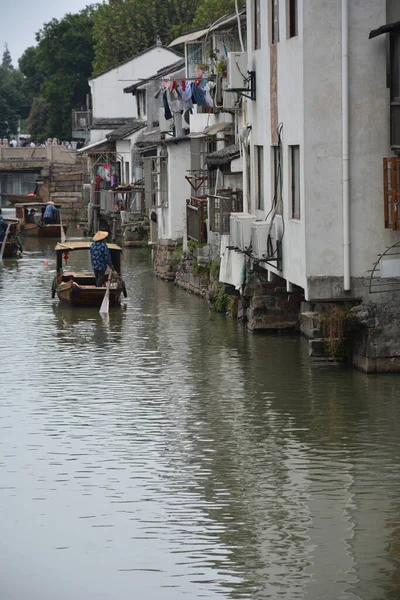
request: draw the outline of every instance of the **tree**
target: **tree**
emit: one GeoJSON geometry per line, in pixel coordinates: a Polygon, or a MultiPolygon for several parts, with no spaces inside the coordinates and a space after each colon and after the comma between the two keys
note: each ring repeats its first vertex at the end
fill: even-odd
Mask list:
{"type": "Polygon", "coordinates": [[[27,117],[29,110],[29,102],[24,92],[24,80],[23,76],[18,70],[10,69],[6,66],[2,64],[0,67],[0,137],[5,137],[17,133],[18,129],[18,122],[22,119],[27,117]]]}
{"type": "Polygon", "coordinates": [[[7,69],[12,70],[13,68],[11,55],[8,46],[5,42],[4,49],[2,60],[2,66],[6,67],[7,69]]]}
{"type": "MultiPolygon", "coordinates": [[[[226,14],[231,13],[235,11],[235,0],[202,0],[198,5],[192,25],[194,28],[202,25],[206,25],[215,21],[226,14]]],[[[243,2],[238,2],[239,7],[243,6],[243,2]]]]}
{"type": "Polygon", "coordinates": [[[159,36],[164,44],[168,43],[185,28],[189,28],[198,4],[198,0],[109,0],[109,3],[100,5],[94,16],[95,21],[93,34],[95,49],[95,57],[93,68],[95,74],[123,61],[152,46],[156,43],[157,36],[159,36]]]}
{"type": "Polygon", "coordinates": [[[27,123],[28,132],[36,142],[41,142],[45,140],[47,136],[46,137],[47,126],[49,118],[50,106],[46,100],[41,96],[37,96],[33,101],[27,123]]]}
{"type": "MultiPolygon", "coordinates": [[[[88,80],[92,73],[92,62],[94,57],[92,36],[94,7],[88,7],[81,12],[74,14],[68,14],[60,20],[54,19],[47,23],[43,27],[36,35],[38,45],[34,48],[28,48],[20,60],[20,67],[26,79],[26,92],[33,102],[32,106],[33,112],[29,121],[31,127],[33,123],[44,122],[44,116],[47,115],[42,135],[48,137],[56,137],[60,139],[69,139],[71,135],[71,110],[80,108],[85,102],[86,96],[89,91],[88,80]]],[[[38,133],[35,129],[34,133],[37,138],[38,133]]]]}

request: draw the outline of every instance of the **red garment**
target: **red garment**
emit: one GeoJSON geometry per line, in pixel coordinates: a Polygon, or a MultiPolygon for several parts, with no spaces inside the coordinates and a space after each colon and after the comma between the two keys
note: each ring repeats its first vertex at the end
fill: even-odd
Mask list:
{"type": "Polygon", "coordinates": [[[182,79],[181,86],[182,91],[185,91],[186,87],[186,83],[185,79],[182,79]]]}
{"type": "Polygon", "coordinates": [[[99,191],[102,179],[100,175],[96,175],[95,182],[95,191],[99,191]]]}
{"type": "Polygon", "coordinates": [[[172,83],[171,90],[172,92],[177,86],[177,81],[174,79],[172,83]]]}

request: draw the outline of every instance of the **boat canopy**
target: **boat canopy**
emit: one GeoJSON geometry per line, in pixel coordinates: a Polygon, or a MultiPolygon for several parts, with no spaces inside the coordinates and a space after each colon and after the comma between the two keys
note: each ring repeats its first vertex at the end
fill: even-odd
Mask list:
{"type": "MultiPolygon", "coordinates": [[[[77,250],[90,249],[91,245],[92,245],[92,241],[70,241],[72,242],[58,243],[55,248],[55,251],[60,252],[66,252],[73,251],[77,250]]],[[[122,252],[122,248],[115,244],[107,243],[107,247],[111,250],[118,251],[122,252]]]]}

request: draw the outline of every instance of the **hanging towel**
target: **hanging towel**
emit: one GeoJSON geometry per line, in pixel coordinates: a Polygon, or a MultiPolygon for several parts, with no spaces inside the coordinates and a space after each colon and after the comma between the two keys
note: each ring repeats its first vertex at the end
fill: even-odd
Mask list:
{"type": "Polygon", "coordinates": [[[170,109],[167,97],[167,91],[164,91],[163,93],[163,97],[164,113],[165,119],[169,120],[173,118],[173,116],[170,109]]]}

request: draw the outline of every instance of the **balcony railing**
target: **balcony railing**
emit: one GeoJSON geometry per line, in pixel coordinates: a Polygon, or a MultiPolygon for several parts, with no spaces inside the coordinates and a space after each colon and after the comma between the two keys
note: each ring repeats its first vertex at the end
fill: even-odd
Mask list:
{"type": "Polygon", "coordinates": [[[228,189],[224,190],[218,190],[216,195],[208,194],[209,206],[210,231],[221,234],[228,234],[230,226],[230,214],[233,212],[243,212],[243,192],[240,190],[235,191],[228,189]]]}
{"type": "Polygon", "coordinates": [[[198,197],[193,196],[187,200],[187,237],[200,243],[205,243],[207,240],[207,232],[205,219],[206,219],[207,200],[206,196],[198,197]]]}
{"type": "Polygon", "coordinates": [[[72,131],[88,131],[92,123],[92,110],[81,111],[77,111],[73,110],[72,113],[72,131]]]}

